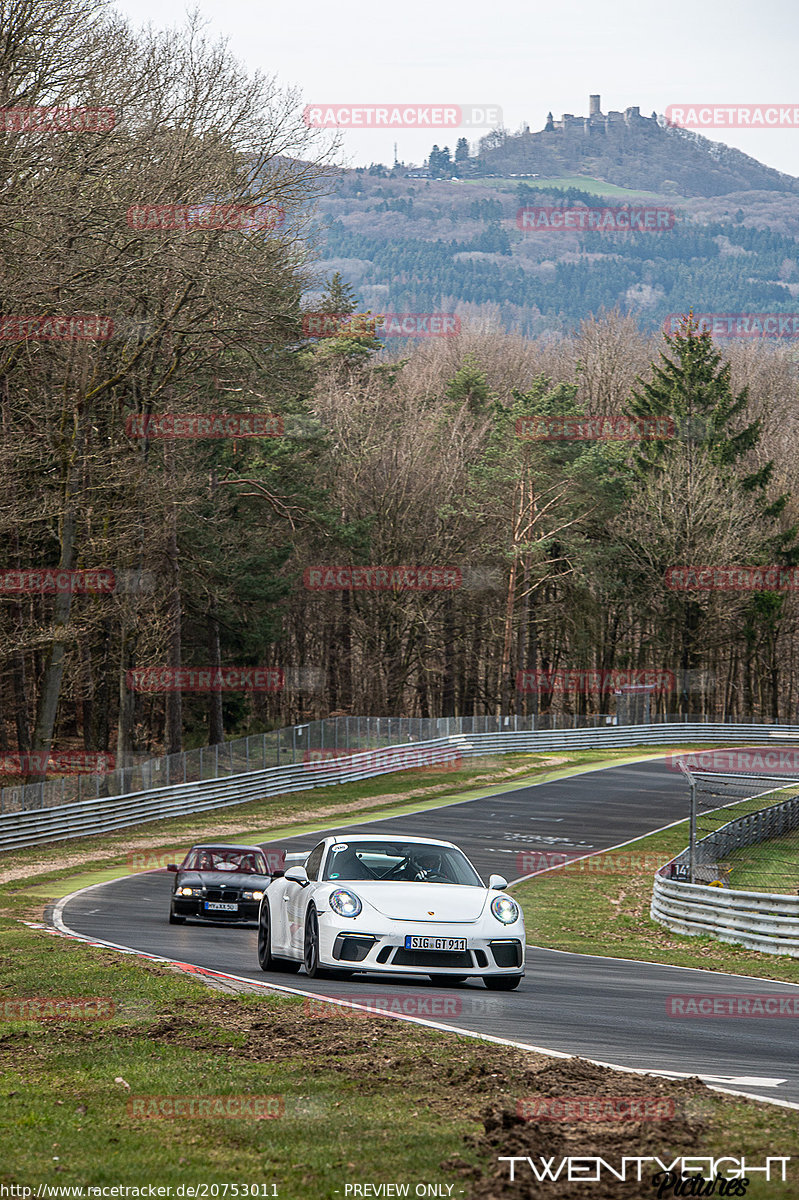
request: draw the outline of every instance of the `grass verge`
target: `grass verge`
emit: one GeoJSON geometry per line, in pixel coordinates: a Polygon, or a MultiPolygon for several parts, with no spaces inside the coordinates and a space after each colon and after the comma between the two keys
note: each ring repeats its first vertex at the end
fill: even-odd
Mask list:
{"type": "MultiPolygon", "coordinates": [[[[0,1002],[27,997],[108,997],[115,1009],[109,1020],[0,1020],[0,1123],[4,1127],[0,1183],[33,1186],[235,1185],[287,1200],[344,1200],[346,1185],[391,1183],[439,1189],[435,1195],[488,1199],[550,1195],[551,1184],[510,1183],[499,1155],[599,1155],[615,1162],[621,1155],[742,1154],[761,1164],[768,1153],[799,1157],[797,1112],[719,1095],[695,1081],[674,1082],[613,1072],[578,1060],[559,1060],[369,1016],[344,1018],[313,1010],[304,1000],[265,995],[222,997],[158,964],[69,941],[11,919],[31,913],[31,902],[83,885],[89,872],[128,873],[131,847],[180,846],[206,836],[265,840],[352,813],[371,817],[455,801],[484,781],[479,772],[491,769],[489,793],[589,768],[662,755],[663,750],[583,753],[553,756],[505,756],[491,764],[475,764],[431,785],[429,774],[407,773],[248,805],[5,856],[7,883],[0,890],[0,1002]],[[584,1116],[562,1123],[521,1118],[519,1102],[583,1096],[659,1106],[668,1117],[598,1122],[584,1116]],[[279,1117],[160,1118],[137,1115],[195,1097],[220,1109],[256,1097],[277,1097],[279,1117]]],[[[561,878],[521,885],[534,938],[541,941],[541,889],[585,880],[565,872],[561,878]]],[[[798,1194],[793,1172],[786,1184],[755,1181],[746,1195],[784,1200],[798,1194]]],[[[468,987],[443,994],[450,1003],[497,1002],[481,989],[468,987]]],[[[613,1184],[610,1192],[594,1185],[592,1197],[640,1197],[642,1184],[613,1184]]],[[[558,1182],[559,1200],[586,1195],[583,1185],[558,1182]]],[[[685,834],[677,829],[665,855],[683,847],[685,834]]],[[[588,952],[613,953],[605,944],[588,952]]],[[[692,966],[697,942],[690,940],[692,966]]]]}
{"type": "MultiPolygon", "coordinates": [[[[4,1002],[11,997],[107,997],[116,1011],[106,1020],[3,1020],[0,1024],[0,1124],[4,1127],[0,1183],[27,1186],[136,1187],[205,1185],[257,1186],[257,1195],[292,1200],[339,1200],[348,1185],[389,1183],[438,1188],[434,1196],[519,1198],[550,1193],[510,1182],[499,1155],[597,1154],[615,1162],[622,1155],[719,1155],[744,1152],[751,1162],[763,1163],[767,1154],[799,1156],[797,1112],[719,1095],[694,1080],[677,1082],[617,1073],[577,1060],[562,1060],[437,1032],[375,1016],[340,1016],[298,998],[208,995],[202,984],[155,965],[86,946],[0,919],[4,1002]],[[596,1122],[581,1115],[565,1124],[522,1117],[544,1099],[588,1096],[611,1105],[657,1105],[658,1118],[596,1122]],[[193,1099],[234,1116],[155,1117],[193,1099]],[[274,1120],[241,1115],[241,1103],[255,1107],[257,1097],[269,1097],[274,1120]]],[[[747,1195],[782,1200],[797,1194],[791,1176],[787,1183],[755,1184],[747,1195]]],[[[591,1189],[594,1196],[641,1197],[641,1183],[591,1189]]],[[[444,994],[465,1004],[488,995],[480,988],[461,988],[444,994]]],[[[558,1197],[584,1196],[582,1185],[560,1182],[558,1197]]]]}
{"type": "Polygon", "coordinates": [[[616,851],[603,852],[540,874],[514,887],[513,893],[524,909],[528,942],[558,950],[708,969],[799,983],[799,959],[760,953],[745,947],[719,942],[710,937],[677,935],[649,917],[654,871],[687,846],[689,835],[687,821],[639,839],[616,851]]]}
{"type": "Polygon", "coordinates": [[[731,870],[729,881],[731,887],[736,889],[796,895],[799,885],[799,838],[796,832],[781,838],[777,838],[730,852],[726,861],[731,870]]]}

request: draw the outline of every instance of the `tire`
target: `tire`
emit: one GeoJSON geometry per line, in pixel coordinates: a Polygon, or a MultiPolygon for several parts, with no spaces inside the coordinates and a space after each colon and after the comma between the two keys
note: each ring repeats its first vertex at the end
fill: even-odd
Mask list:
{"type": "Polygon", "coordinates": [[[309,909],[306,917],[303,960],[307,976],[311,978],[324,977],[327,973],[324,968],[319,967],[319,937],[318,918],[313,904],[309,909]]]}
{"type": "Polygon", "coordinates": [[[448,984],[453,984],[457,985],[462,983],[466,980],[467,976],[461,975],[454,975],[432,974],[429,977],[433,984],[440,986],[445,986],[448,984]]]}
{"type": "Polygon", "coordinates": [[[169,919],[169,923],[172,924],[181,925],[185,923],[186,919],[184,916],[177,916],[170,906],[169,919]]]}
{"type": "Polygon", "coordinates": [[[274,957],[271,952],[271,933],[268,902],[264,901],[260,911],[258,926],[258,959],[261,970],[265,972],[274,971],[283,971],[287,973],[294,973],[298,971],[301,964],[293,960],[274,957]]]}
{"type": "Polygon", "coordinates": [[[506,991],[510,991],[516,989],[521,982],[523,976],[486,976],[484,979],[485,985],[489,990],[506,991]]]}

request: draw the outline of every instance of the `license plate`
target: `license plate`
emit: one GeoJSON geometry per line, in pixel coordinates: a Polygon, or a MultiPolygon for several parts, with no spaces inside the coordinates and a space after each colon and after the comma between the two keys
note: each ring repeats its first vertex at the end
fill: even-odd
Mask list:
{"type": "Polygon", "coordinates": [[[222,902],[210,902],[206,901],[204,906],[206,911],[238,912],[238,903],[222,902]]]}
{"type": "Polygon", "coordinates": [[[466,938],[460,938],[407,935],[405,939],[405,948],[413,950],[426,950],[457,951],[466,949],[466,938]]]}

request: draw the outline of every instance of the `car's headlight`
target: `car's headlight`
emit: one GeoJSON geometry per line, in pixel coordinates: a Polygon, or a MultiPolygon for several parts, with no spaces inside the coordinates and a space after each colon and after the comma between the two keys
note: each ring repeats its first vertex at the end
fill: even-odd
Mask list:
{"type": "Polygon", "coordinates": [[[182,887],[177,889],[177,895],[187,896],[200,895],[202,894],[202,888],[182,887]]]}
{"type": "Polygon", "coordinates": [[[331,894],[329,898],[329,903],[332,910],[339,915],[345,917],[355,917],[362,911],[362,904],[359,898],[354,894],[344,889],[336,889],[331,894]]]}
{"type": "Polygon", "coordinates": [[[263,896],[263,891],[259,890],[254,891],[246,890],[242,892],[242,899],[247,900],[261,900],[263,896]]]}
{"type": "Polygon", "coordinates": [[[505,925],[513,924],[519,918],[519,908],[515,901],[509,897],[504,895],[499,895],[494,898],[491,903],[491,911],[495,918],[505,925]]]}

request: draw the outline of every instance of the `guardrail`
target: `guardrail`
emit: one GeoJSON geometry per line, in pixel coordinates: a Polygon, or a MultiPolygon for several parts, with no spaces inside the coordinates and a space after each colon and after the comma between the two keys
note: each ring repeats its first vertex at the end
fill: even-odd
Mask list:
{"type": "MultiPolygon", "coordinates": [[[[204,780],[145,789],[130,795],[96,798],[61,806],[9,813],[0,816],[0,851],[106,832],[142,823],[345,782],[351,782],[421,765],[443,764],[459,757],[474,757],[491,754],[545,752],[563,750],[720,742],[727,744],[745,741],[767,744],[774,735],[799,737],[799,726],[718,725],[710,723],[613,727],[551,731],[460,732],[456,729],[439,738],[349,753],[343,757],[289,764],[264,770],[257,769],[220,779],[204,780]]],[[[491,718],[497,722],[512,722],[515,718],[491,718]]],[[[448,718],[446,724],[473,720],[448,718]]]]}
{"type": "MultiPolygon", "coordinates": [[[[111,798],[179,784],[197,783],[301,762],[318,754],[323,756],[370,750],[412,742],[424,742],[455,735],[500,734],[510,732],[569,733],[576,731],[603,736],[619,728],[616,715],[548,714],[538,716],[511,715],[432,718],[377,717],[344,716],[319,720],[157,758],[146,758],[140,754],[128,756],[129,761],[117,763],[115,770],[103,774],[71,775],[36,783],[7,786],[0,789],[0,814],[65,806],[79,801],[111,798]]],[[[705,723],[704,717],[687,718],[671,714],[656,714],[651,723],[634,728],[682,730],[689,726],[718,729],[718,741],[734,740],[749,730],[762,728],[792,730],[791,726],[752,726],[744,724],[705,723]]]]}
{"type": "MultiPolygon", "coordinates": [[[[742,945],[764,952],[799,957],[799,896],[749,891],[708,886],[723,879],[718,864],[730,851],[767,840],[795,830],[799,821],[799,795],[731,820],[695,844],[694,875],[703,876],[704,882],[694,883],[669,877],[677,869],[689,870],[689,849],[682,851],[655,875],[650,913],[652,918],[677,933],[688,935],[710,935],[718,940],[742,945]]],[[[799,782],[796,777],[758,777],[753,777],[753,796],[765,791],[773,792],[799,782]],[[773,784],[765,790],[763,784],[773,784]]],[[[740,783],[741,777],[714,775],[715,779],[733,778],[740,783]]]]}
{"type": "Polygon", "coordinates": [[[764,952],[799,957],[799,897],[768,893],[741,891],[671,880],[659,875],[655,879],[651,909],[652,918],[677,933],[689,935],[710,935],[721,941],[739,944],[764,952]]]}

